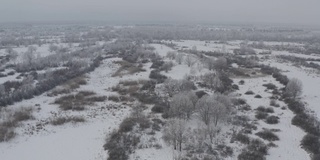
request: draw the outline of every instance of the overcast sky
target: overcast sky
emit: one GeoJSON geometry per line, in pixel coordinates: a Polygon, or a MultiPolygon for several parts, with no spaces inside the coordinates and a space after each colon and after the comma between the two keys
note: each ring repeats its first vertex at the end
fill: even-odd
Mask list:
{"type": "Polygon", "coordinates": [[[0,0],[0,22],[40,21],[102,21],[125,22],[197,22],[220,23],[258,23],[262,22],[267,23],[282,23],[286,24],[290,23],[306,25],[311,25],[315,24],[320,25],[320,0],[0,0]]]}

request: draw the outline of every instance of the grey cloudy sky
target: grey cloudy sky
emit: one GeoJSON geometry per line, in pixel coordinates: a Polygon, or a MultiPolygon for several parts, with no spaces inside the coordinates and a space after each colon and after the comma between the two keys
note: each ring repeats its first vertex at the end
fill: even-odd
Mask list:
{"type": "Polygon", "coordinates": [[[217,23],[222,22],[230,23],[234,22],[249,23],[265,22],[268,23],[289,23],[310,25],[315,24],[320,25],[320,0],[0,0],[0,22],[38,21],[102,21],[125,22],[206,22],[217,23]]]}

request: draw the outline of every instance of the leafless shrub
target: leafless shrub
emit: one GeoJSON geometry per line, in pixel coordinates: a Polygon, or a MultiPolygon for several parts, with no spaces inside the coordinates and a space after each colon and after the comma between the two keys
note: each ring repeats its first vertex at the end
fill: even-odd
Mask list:
{"type": "Polygon", "coordinates": [[[79,93],[75,94],[68,95],[60,97],[61,98],[56,99],[54,103],[59,105],[59,107],[63,110],[84,110],[86,105],[92,105],[96,102],[101,102],[106,100],[108,98],[104,96],[92,96],[96,94],[95,93],[91,91],[80,91],[79,93]]]}
{"type": "Polygon", "coordinates": [[[57,117],[51,120],[50,122],[51,124],[56,126],[58,125],[62,125],[66,123],[80,123],[85,122],[85,121],[84,117],[77,116],[73,116],[69,117],[68,116],[64,117],[57,117]]]}

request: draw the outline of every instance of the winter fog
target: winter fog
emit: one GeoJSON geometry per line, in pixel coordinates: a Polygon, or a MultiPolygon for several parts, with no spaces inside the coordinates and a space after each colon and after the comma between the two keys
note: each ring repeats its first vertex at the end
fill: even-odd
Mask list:
{"type": "Polygon", "coordinates": [[[320,160],[320,18],[319,0],[167,0],[0,0],[0,160],[320,160]]]}
{"type": "Polygon", "coordinates": [[[305,1],[297,0],[240,0],[203,0],[199,1],[195,0],[116,0],[94,0],[90,1],[84,0],[22,0],[2,0],[0,7],[1,12],[0,17],[0,22],[13,22],[44,21],[48,22],[53,21],[98,21],[124,23],[149,23],[164,22],[197,23],[201,22],[210,23],[272,23],[289,24],[312,25],[319,25],[320,10],[318,8],[320,1],[316,0],[309,0],[305,1]]]}

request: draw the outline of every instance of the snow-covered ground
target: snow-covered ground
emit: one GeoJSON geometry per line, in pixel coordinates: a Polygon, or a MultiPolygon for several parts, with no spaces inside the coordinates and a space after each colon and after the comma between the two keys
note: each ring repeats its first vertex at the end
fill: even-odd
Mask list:
{"type": "MultiPolygon", "coordinates": [[[[103,145],[108,134],[118,127],[121,122],[130,112],[130,108],[124,105],[120,105],[119,108],[107,110],[107,106],[115,103],[109,101],[96,103],[94,106],[86,106],[86,111],[60,111],[57,105],[53,104],[54,100],[59,97],[48,97],[45,93],[32,99],[17,103],[9,108],[18,108],[22,106],[32,106],[35,110],[33,114],[35,119],[24,122],[17,129],[18,136],[8,142],[0,143],[0,159],[9,160],[17,160],[21,159],[30,160],[57,160],[103,160],[107,159],[107,152],[103,150],[103,145]],[[86,122],[75,124],[66,124],[62,126],[54,126],[45,123],[56,115],[79,115],[85,117],[86,122]],[[43,128],[39,130],[34,129],[38,123],[43,124],[43,128]]],[[[289,110],[282,110],[281,107],[286,105],[282,102],[276,101],[282,106],[278,108],[274,107],[275,113],[271,114],[280,117],[280,123],[271,125],[266,123],[262,120],[258,120],[258,130],[254,132],[251,136],[257,138],[254,134],[263,128],[272,129],[279,129],[279,131],[274,133],[279,136],[280,140],[273,142],[278,146],[269,150],[268,160],[289,160],[293,159],[302,160],[306,160],[310,159],[308,153],[300,147],[300,142],[305,133],[299,128],[290,124],[294,114],[289,110]]],[[[112,74],[120,67],[112,62],[122,60],[119,58],[105,59],[102,64],[94,71],[87,75],[87,84],[80,87],[76,91],[93,91],[102,96],[108,96],[112,94],[111,88],[124,80],[133,80],[148,79],[151,63],[144,64],[145,72],[136,73],[131,75],[126,75],[118,77],[112,77],[112,74]]],[[[320,107],[318,107],[320,100],[320,94],[317,90],[320,86],[320,75],[313,70],[294,66],[288,63],[276,62],[273,56],[270,60],[261,62],[281,69],[290,78],[296,77],[302,81],[304,85],[302,100],[307,103],[307,107],[314,111],[320,118],[320,107]]],[[[250,118],[254,119],[255,113],[254,109],[260,106],[270,107],[270,99],[271,93],[265,91],[263,84],[270,83],[276,84],[279,88],[283,86],[270,76],[264,76],[260,77],[245,78],[245,85],[239,85],[240,89],[237,93],[240,93],[242,98],[246,99],[248,104],[252,107],[252,111],[246,113],[250,118]],[[260,94],[263,98],[254,98],[254,95],[245,95],[244,92],[251,90],[256,94],[260,94]]],[[[137,159],[146,160],[165,160],[172,159],[176,153],[161,139],[161,132],[157,132],[155,136],[162,147],[161,149],[151,148],[137,149],[135,153],[129,156],[133,160],[137,159]]],[[[221,51],[225,49],[228,52],[232,53],[233,49],[239,48],[241,41],[235,41],[225,44],[221,44],[212,42],[184,40],[185,41],[172,41],[181,49],[192,49],[195,45],[198,51],[221,51]]],[[[182,79],[187,75],[200,75],[209,71],[198,62],[192,67],[174,62],[175,66],[169,71],[160,73],[174,79],[182,79]]],[[[168,51],[175,51],[174,49],[160,44],[151,44],[159,55],[165,58],[168,51]]],[[[306,58],[316,58],[311,56],[280,51],[274,51],[271,55],[290,55],[306,58]]],[[[51,54],[48,50],[48,45],[44,45],[37,49],[41,56],[46,56],[51,54]]],[[[228,144],[234,147],[236,153],[230,159],[237,159],[237,154],[241,153],[241,148],[235,144],[228,144]]],[[[8,80],[14,80],[17,74],[0,79],[0,84],[8,80]]],[[[20,53],[25,52],[27,48],[14,48],[20,53]]],[[[237,83],[241,78],[235,78],[233,82],[237,83]]],[[[263,50],[255,50],[259,52],[263,50]]],[[[235,67],[240,67],[234,64],[235,67]]]]}
{"type": "Polygon", "coordinates": [[[284,72],[282,73],[290,78],[297,78],[301,80],[303,84],[303,87],[302,100],[307,103],[307,108],[311,109],[311,111],[314,111],[318,118],[319,116],[320,118],[320,109],[319,105],[320,99],[320,92],[317,90],[320,89],[320,76],[319,71],[315,71],[314,69],[310,69],[302,67],[298,67],[293,65],[289,63],[284,63],[276,61],[272,59],[271,60],[263,62],[265,64],[279,68],[284,72]]]}
{"type": "Polygon", "coordinates": [[[176,51],[171,48],[161,44],[150,44],[150,46],[154,47],[156,52],[157,53],[162,57],[166,57],[167,53],[170,51],[176,51]]]}
{"type": "MultiPolygon", "coordinates": [[[[57,105],[52,104],[56,97],[48,97],[45,92],[43,95],[18,103],[13,106],[8,106],[11,108],[18,108],[21,106],[34,106],[36,111],[33,114],[36,119],[24,122],[22,126],[17,129],[19,135],[9,142],[0,143],[0,158],[6,160],[16,160],[20,159],[31,160],[38,160],[42,159],[51,160],[68,160],[72,159],[83,160],[99,160],[106,159],[108,153],[102,149],[106,136],[112,131],[117,128],[121,122],[130,112],[130,107],[123,106],[117,109],[107,109],[109,104],[113,104],[114,103],[109,101],[98,103],[94,106],[87,106],[85,111],[60,111],[57,105]],[[49,124],[44,124],[43,129],[38,131],[32,130],[39,123],[50,120],[55,115],[82,115],[86,120],[87,122],[75,124],[77,125],[68,124],[61,126],[53,126],[49,124]],[[41,109],[38,111],[34,104],[39,104],[41,109]]],[[[121,60],[117,58],[104,60],[102,65],[94,71],[88,74],[88,84],[80,87],[78,90],[88,90],[96,92],[99,95],[108,95],[112,94],[110,88],[118,84],[120,80],[125,80],[129,79],[134,80],[144,79],[148,77],[150,70],[150,63],[146,64],[145,69],[148,71],[132,75],[128,75],[121,77],[123,78],[110,76],[117,70],[118,66],[112,63],[112,61],[121,60]]]]}
{"type": "MultiPolygon", "coordinates": [[[[275,133],[279,138],[281,140],[273,142],[278,146],[274,148],[270,148],[269,153],[266,158],[269,160],[291,160],[293,159],[306,160],[310,159],[308,153],[300,147],[300,142],[305,134],[301,129],[291,124],[291,121],[294,116],[293,112],[287,109],[283,110],[280,108],[286,105],[282,101],[276,101],[281,106],[279,108],[273,107],[274,111],[276,112],[271,115],[279,116],[279,124],[266,124],[263,120],[259,120],[258,130],[253,133],[255,133],[262,130],[262,128],[271,129],[279,129],[280,131],[275,133]]],[[[240,91],[239,89],[238,93],[242,94],[242,98],[246,99],[248,104],[250,105],[253,110],[249,115],[254,120],[254,109],[260,106],[270,107],[270,98],[273,94],[265,91],[266,87],[262,86],[264,84],[271,83],[275,84],[279,88],[283,86],[278,82],[271,76],[267,76],[265,77],[244,79],[245,83],[244,85],[239,85],[240,91]],[[245,95],[244,93],[250,90],[256,94],[252,95],[245,95]],[[263,97],[261,98],[253,98],[257,93],[263,97]]],[[[234,79],[236,83],[242,79],[234,79]]]]}

